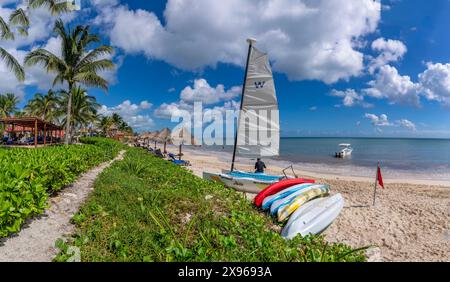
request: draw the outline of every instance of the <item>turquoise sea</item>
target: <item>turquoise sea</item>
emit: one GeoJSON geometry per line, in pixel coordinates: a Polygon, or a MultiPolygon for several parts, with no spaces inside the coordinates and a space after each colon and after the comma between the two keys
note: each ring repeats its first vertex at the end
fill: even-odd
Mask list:
{"type": "MultiPolygon", "coordinates": [[[[301,169],[342,175],[363,176],[371,176],[374,171],[379,160],[386,174],[392,177],[410,177],[419,176],[423,179],[450,180],[450,139],[405,139],[383,138],[282,138],[280,142],[280,156],[267,160],[268,164],[272,161],[283,162],[287,165],[292,163],[301,169]],[[334,153],[339,150],[339,143],[351,143],[354,150],[351,157],[344,159],[338,159],[334,157],[334,153]]],[[[232,150],[232,146],[209,146],[201,149],[225,153],[224,158],[229,158],[229,154],[232,150]]]]}

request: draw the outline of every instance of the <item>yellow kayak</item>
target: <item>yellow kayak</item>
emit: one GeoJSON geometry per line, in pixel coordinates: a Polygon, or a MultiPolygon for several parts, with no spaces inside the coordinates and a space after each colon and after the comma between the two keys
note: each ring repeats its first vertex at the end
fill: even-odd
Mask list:
{"type": "Polygon", "coordinates": [[[309,201],[319,197],[323,197],[328,195],[329,191],[329,186],[327,185],[322,185],[320,187],[306,191],[294,199],[289,205],[282,208],[278,210],[278,221],[281,222],[285,221],[291,214],[301,206],[309,201]]]}

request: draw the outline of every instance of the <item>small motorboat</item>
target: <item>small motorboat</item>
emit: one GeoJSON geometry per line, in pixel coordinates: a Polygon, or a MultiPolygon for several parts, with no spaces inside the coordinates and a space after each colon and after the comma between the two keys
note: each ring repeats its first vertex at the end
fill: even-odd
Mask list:
{"type": "Polygon", "coordinates": [[[340,151],[335,153],[335,157],[338,158],[345,158],[351,156],[351,155],[353,151],[353,147],[352,149],[351,144],[340,144],[339,143],[340,151]]]}

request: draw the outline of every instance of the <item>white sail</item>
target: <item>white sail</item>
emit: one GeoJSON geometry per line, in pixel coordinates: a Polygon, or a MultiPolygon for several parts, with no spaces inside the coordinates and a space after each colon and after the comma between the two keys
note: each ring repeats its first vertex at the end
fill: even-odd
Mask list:
{"type": "Polygon", "coordinates": [[[238,154],[248,156],[261,156],[266,157],[279,155],[279,144],[280,134],[278,105],[272,71],[270,65],[268,55],[251,46],[248,68],[242,104],[242,110],[239,117],[238,128],[237,150],[238,154]]]}

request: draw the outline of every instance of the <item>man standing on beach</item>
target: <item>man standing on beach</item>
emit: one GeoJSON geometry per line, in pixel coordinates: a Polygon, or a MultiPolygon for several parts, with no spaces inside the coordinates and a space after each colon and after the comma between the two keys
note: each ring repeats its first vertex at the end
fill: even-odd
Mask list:
{"type": "Polygon", "coordinates": [[[266,169],[266,166],[264,162],[259,158],[257,158],[257,162],[255,164],[255,171],[256,169],[255,173],[264,173],[264,169],[266,169]]]}

